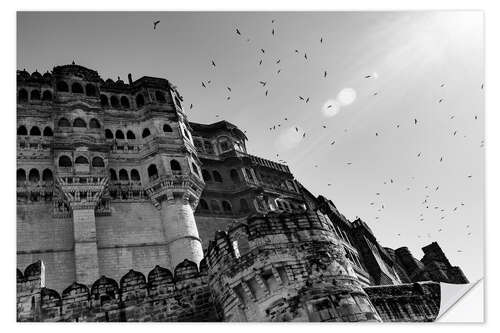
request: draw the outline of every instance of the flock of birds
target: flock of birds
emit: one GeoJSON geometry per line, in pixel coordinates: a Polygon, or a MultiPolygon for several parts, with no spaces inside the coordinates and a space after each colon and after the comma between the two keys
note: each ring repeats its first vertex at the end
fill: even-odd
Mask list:
{"type": "MultiPolygon", "coordinates": [[[[433,201],[432,194],[438,192],[441,187],[437,184],[433,185],[425,185],[423,189],[427,192],[422,199],[420,205],[423,210],[416,219],[419,223],[425,221],[426,217],[425,211],[432,211],[439,214],[441,221],[446,220],[447,214],[456,213],[461,207],[466,206],[464,202],[457,203],[450,208],[441,207],[438,203],[433,201]]],[[[368,203],[372,208],[376,210],[375,220],[379,220],[381,215],[386,208],[383,198],[382,192],[375,192],[375,200],[368,203]]],[[[284,117],[281,121],[272,124],[268,127],[269,131],[278,131],[290,125],[288,117],[284,117]]],[[[263,90],[264,96],[269,96],[270,92],[268,81],[261,80],[255,83],[263,90]]],[[[258,66],[262,66],[267,51],[263,48],[257,48],[256,50],[259,55],[257,62],[258,66]]],[[[238,26],[234,31],[235,36],[248,42],[252,42],[251,38],[244,35],[238,26]]],[[[299,95],[297,101],[308,105],[312,97],[299,95]]],[[[308,57],[307,52],[294,49],[293,53],[304,58],[304,61],[308,61],[308,57]]],[[[396,185],[397,181],[393,177],[382,182],[384,186],[396,185]]],[[[212,85],[212,80],[202,80],[201,87],[207,89],[212,85]]],[[[302,139],[306,138],[307,133],[298,127],[293,125],[293,127],[297,133],[301,132],[302,139]]],[[[275,20],[271,20],[272,27],[270,32],[273,37],[276,36],[276,31],[275,20]]],[[[367,80],[376,79],[378,74],[366,74],[362,78],[367,80]]],[[[233,89],[229,86],[226,86],[227,94],[226,100],[230,100],[233,89]]],[[[465,230],[468,236],[472,236],[471,226],[467,223],[465,230]]],[[[210,59],[209,64],[215,70],[217,66],[215,59],[210,59]]],[[[420,121],[416,118],[412,118],[411,122],[413,126],[418,126],[420,121]]],[[[329,71],[325,69],[321,74],[322,79],[327,78],[329,71]]],[[[436,100],[437,105],[445,102],[444,96],[436,100]]],[[[403,185],[404,191],[412,191],[412,186],[403,185]]],[[[276,157],[280,163],[288,163],[284,160],[280,158],[280,154],[276,154],[276,157]]],[[[160,20],[153,21],[153,29],[156,30],[160,20]]],[[[278,75],[282,72],[283,68],[278,66],[275,74],[278,75]]],[[[276,66],[281,64],[281,57],[274,60],[276,66]]],[[[416,157],[422,159],[424,157],[422,152],[417,152],[416,157]]],[[[378,137],[382,135],[382,131],[376,131],[373,136],[378,137]]],[[[322,44],[326,41],[321,35],[318,42],[322,44]]],[[[446,88],[446,83],[440,83],[439,88],[446,88]]],[[[438,163],[442,163],[446,156],[441,156],[438,163]]],[[[459,130],[454,130],[451,136],[456,136],[459,130]]],[[[334,107],[333,103],[325,106],[328,109],[334,107]]],[[[335,145],[336,140],[332,139],[330,143],[331,146],[335,145]]],[[[374,91],[371,96],[377,96],[380,92],[374,91]]],[[[436,232],[443,232],[443,227],[439,227],[436,232]]],[[[345,164],[350,167],[353,163],[349,161],[345,164]]],[[[480,143],[480,147],[484,147],[484,139],[480,143]]],[[[478,120],[478,115],[474,115],[474,120],[478,120]]],[[[327,130],[327,126],[323,124],[321,127],[327,130]]],[[[481,84],[480,89],[484,90],[484,84],[481,84]]],[[[401,124],[396,124],[395,127],[399,129],[401,124]]],[[[450,120],[454,119],[455,115],[451,115],[450,120]]],[[[193,109],[193,104],[190,104],[189,108],[193,109]]],[[[318,164],[314,164],[314,168],[318,168],[318,164]]],[[[218,118],[220,115],[216,113],[215,117],[218,118]]],[[[427,237],[431,237],[430,233],[427,233],[427,237]]],[[[464,252],[458,248],[457,252],[464,252]]],[[[467,178],[472,178],[472,175],[468,175],[467,178]]],[[[332,183],[328,183],[327,186],[332,186],[332,183]]],[[[349,131],[345,127],[344,132],[349,131]]],[[[401,232],[395,235],[401,236],[401,232]]],[[[420,239],[423,235],[417,235],[420,239]]],[[[411,176],[411,180],[416,179],[411,176]]],[[[464,138],[468,137],[464,134],[464,138]]]]}

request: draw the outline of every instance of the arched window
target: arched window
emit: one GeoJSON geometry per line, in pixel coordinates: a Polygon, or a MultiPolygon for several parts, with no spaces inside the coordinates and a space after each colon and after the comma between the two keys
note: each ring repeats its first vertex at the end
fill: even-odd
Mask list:
{"type": "Polygon", "coordinates": [[[53,181],[53,174],[51,170],[49,169],[45,169],[42,174],[42,180],[47,182],[49,181],[53,181]]]}
{"type": "Polygon", "coordinates": [[[165,95],[164,93],[160,91],[156,91],[155,94],[155,95],[157,102],[161,103],[165,103],[166,101],[165,95]]]}
{"type": "Polygon", "coordinates": [[[126,136],[128,140],[135,140],[136,138],[134,133],[130,130],[128,130],[126,136]]]}
{"type": "Polygon", "coordinates": [[[163,132],[172,132],[172,129],[170,125],[166,124],[164,124],[163,127],[163,132]]]}
{"type": "Polygon", "coordinates": [[[53,132],[51,128],[47,126],[48,127],[45,127],[43,132],[43,136],[49,136],[49,137],[53,136],[53,132]]]}
{"type": "Polygon", "coordinates": [[[114,181],[118,180],[117,179],[116,171],[114,169],[110,168],[109,170],[110,176],[110,180],[114,181]]]}
{"type": "Polygon", "coordinates": [[[139,170],[133,169],[131,171],[131,180],[134,181],[140,181],[140,175],[138,171],[139,170]]]}
{"type": "Polygon", "coordinates": [[[109,104],[108,97],[105,95],[101,94],[100,96],[100,100],[101,106],[108,106],[109,104]]]}
{"type": "Polygon", "coordinates": [[[96,87],[93,85],[89,83],[90,84],[87,84],[85,88],[86,94],[88,96],[96,96],[96,87]]]}
{"type": "Polygon", "coordinates": [[[41,131],[40,130],[37,126],[33,126],[30,130],[30,135],[35,136],[39,136],[41,135],[41,131]]]}
{"type": "Polygon", "coordinates": [[[192,163],[191,165],[194,173],[197,175],[199,175],[198,167],[197,167],[195,163],[192,163]]]}
{"type": "Polygon", "coordinates": [[[82,85],[76,82],[74,83],[73,83],[71,87],[72,93],[83,93],[83,89],[82,85]]]}
{"type": "Polygon", "coordinates": [[[202,169],[202,176],[205,182],[206,181],[211,181],[212,179],[212,178],[210,174],[206,169],[202,169]]]}
{"type": "Polygon", "coordinates": [[[170,166],[173,174],[180,174],[182,171],[180,163],[176,160],[174,159],[170,161],[170,166]]]}
{"type": "Polygon", "coordinates": [[[84,128],[88,127],[87,126],[85,121],[81,118],[76,118],[73,122],[73,127],[84,128]]]}
{"type": "Polygon", "coordinates": [[[149,134],[151,134],[149,129],[147,128],[145,128],[142,133],[142,138],[146,138],[147,137],[151,135],[149,134]]]}
{"type": "Polygon", "coordinates": [[[97,168],[101,168],[105,166],[104,161],[101,157],[97,156],[92,158],[92,166],[97,168]]]}
{"type": "Polygon", "coordinates": [[[30,99],[33,100],[39,100],[41,99],[41,95],[40,90],[32,90],[30,95],[30,99]]]}
{"type": "Polygon", "coordinates": [[[201,211],[202,210],[209,210],[209,207],[207,203],[204,199],[200,199],[199,203],[201,211]]]}
{"type": "Polygon", "coordinates": [[[61,127],[69,127],[71,126],[69,121],[67,120],[69,119],[64,118],[60,118],[58,122],[58,126],[61,127]]]}
{"type": "Polygon", "coordinates": [[[148,168],[148,175],[150,179],[150,180],[154,180],[154,179],[158,178],[158,172],[157,168],[155,164],[151,164],[148,168]]]}
{"type": "Polygon", "coordinates": [[[223,202],[222,200],[222,207],[224,212],[231,212],[232,210],[231,206],[229,202],[224,200],[223,202]]]}
{"type": "Polygon", "coordinates": [[[111,103],[111,106],[115,107],[119,107],[119,102],[118,97],[117,97],[113,95],[113,97],[112,95],[110,99],[111,103]]]}
{"type": "Polygon", "coordinates": [[[89,127],[92,128],[97,129],[101,128],[99,121],[95,118],[92,118],[89,123],[89,127]]]}
{"type": "Polygon", "coordinates": [[[124,181],[128,181],[129,179],[128,172],[124,169],[120,169],[119,174],[119,180],[124,181]]]}
{"type": "Polygon", "coordinates": [[[215,170],[214,172],[213,170],[213,175],[214,181],[219,182],[223,182],[223,180],[219,172],[215,170]]]}
{"type": "Polygon", "coordinates": [[[58,163],[59,167],[70,167],[72,166],[72,162],[70,158],[68,156],[64,155],[63,155],[59,157],[59,161],[58,163]]]}
{"type": "Polygon", "coordinates": [[[105,132],[105,138],[108,139],[113,139],[113,134],[111,130],[110,129],[106,129],[105,132]]]}
{"type": "Polygon", "coordinates": [[[61,92],[68,92],[69,90],[69,88],[66,82],[62,81],[58,81],[56,85],[56,89],[61,92]]]}
{"type": "Polygon", "coordinates": [[[28,181],[29,180],[31,182],[38,182],[40,179],[39,171],[36,169],[31,169],[29,173],[28,181]]]}
{"type": "Polygon", "coordinates": [[[26,181],[26,173],[24,169],[17,169],[17,180],[18,182],[22,182],[26,181]]]}
{"type": "Polygon", "coordinates": [[[214,200],[211,200],[210,203],[211,210],[215,212],[219,212],[221,210],[219,205],[218,201],[214,200]]]}
{"type": "Polygon", "coordinates": [[[45,90],[42,95],[42,100],[45,101],[51,101],[52,99],[52,92],[48,90],[45,90]]]}
{"type": "Polygon", "coordinates": [[[240,180],[237,170],[233,169],[231,169],[230,172],[230,176],[231,180],[235,183],[239,183],[240,181],[240,180]]]}
{"type": "Polygon", "coordinates": [[[117,130],[115,133],[115,138],[118,139],[123,139],[125,138],[123,132],[121,130],[117,130]]]}
{"type": "Polygon", "coordinates": [[[239,202],[240,202],[240,211],[244,212],[248,212],[249,211],[249,207],[248,203],[246,199],[242,198],[239,202]]]}
{"type": "Polygon", "coordinates": [[[78,156],[75,160],[75,164],[89,164],[89,162],[87,158],[83,156],[78,156]]]}
{"type": "Polygon", "coordinates": [[[24,125],[20,126],[17,130],[17,135],[28,135],[28,133],[26,127],[24,125]]]}
{"type": "Polygon", "coordinates": [[[23,89],[21,89],[20,91],[19,89],[18,97],[18,101],[21,102],[27,102],[28,100],[28,94],[27,90],[23,89]]]}
{"type": "Polygon", "coordinates": [[[144,106],[145,102],[144,96],[142,94],[138,94],[136,97],[136,105],[137,107],[141,107],[144,106]]]}
{"type": "Polygon", "coordinates": [[[122,107],[127,108],[131,107],[130,106],[130,104],[128,98],[124,96],[122,96],[120,100],[122,107]]]}

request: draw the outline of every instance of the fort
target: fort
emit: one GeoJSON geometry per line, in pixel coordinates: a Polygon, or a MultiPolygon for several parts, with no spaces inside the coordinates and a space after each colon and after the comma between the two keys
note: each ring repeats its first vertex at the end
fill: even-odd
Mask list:
{"type": "Polygon", "coordinates": [[[418,261],[405,246],[396,250],[381,246],[365,221],[346,219],[331,201],[322,196],[316,197],[295,179],[288,166],[247,153],[245,132],[227,121],[205,124],[189,122],[183,106],[183,98],[172,83],[163,78],[143,77],[134,81],[129,73],[127,82],[102,79],[96,71],[75,64],[59,66],[44,74],[17,71],[17,321],[433,321],[439,312],[440,296],[439,282],[469,283],[459,267],[452,266],[436,242],[424,247],[424,257],[418,261]]]}

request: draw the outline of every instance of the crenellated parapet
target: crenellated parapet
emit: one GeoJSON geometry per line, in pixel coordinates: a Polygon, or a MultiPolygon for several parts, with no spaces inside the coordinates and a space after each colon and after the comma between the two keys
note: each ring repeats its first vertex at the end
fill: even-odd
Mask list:
{"type": "MultiPolygon", "coordinates": [[[[176,266],[173,273],[168,269],[157,266],[145,277],[142,273],[131,270],[118,281],[102,276],[90,286],[76,282],[65,288],[61,294],[54,290],[46,288],[38,282],[33,287],[33,281],[39,281],[43,279],[44,271],[39,269],[32,273],[32,264],[24,275],[18,270],[18,321],[218,321],[207,281],[208,277],[207,267],[203,261],[199,268],[195,263],[186,260],[176,266]],[[33,307],[31,297],[38,297],[33,307]]],[[[37,262],[35,266],[40,267],[41,262],[37,262]]]]}

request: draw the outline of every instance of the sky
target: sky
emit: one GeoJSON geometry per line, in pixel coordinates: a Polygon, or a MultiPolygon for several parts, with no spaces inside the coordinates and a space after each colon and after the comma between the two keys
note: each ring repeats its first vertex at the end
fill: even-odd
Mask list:
{"type": "Polygon", "coordinates": [[[226,12],[18,13],[17,28],[17,68],[44,73],[58,65],[75,63],[98,71],[102,78],[126,79],[129,72],[136,80],[144,75],[167,78],[180,90],[189,121],[210,123],[225,119],[246,131],[248,152],[275,161],[285,161],[297,179],[313,193],[327,196],[348,219],[362,218],[371,227],[381,245],[393,248],[408,246],[416,258],[422,258],[421,248],[433,241],[438,241],[453,265],[459,265],[472,282],[483,277],[485,200],[484,145],[484,77],[483,14],[478,11],[422,11],[414,12],[226,12]]]}

